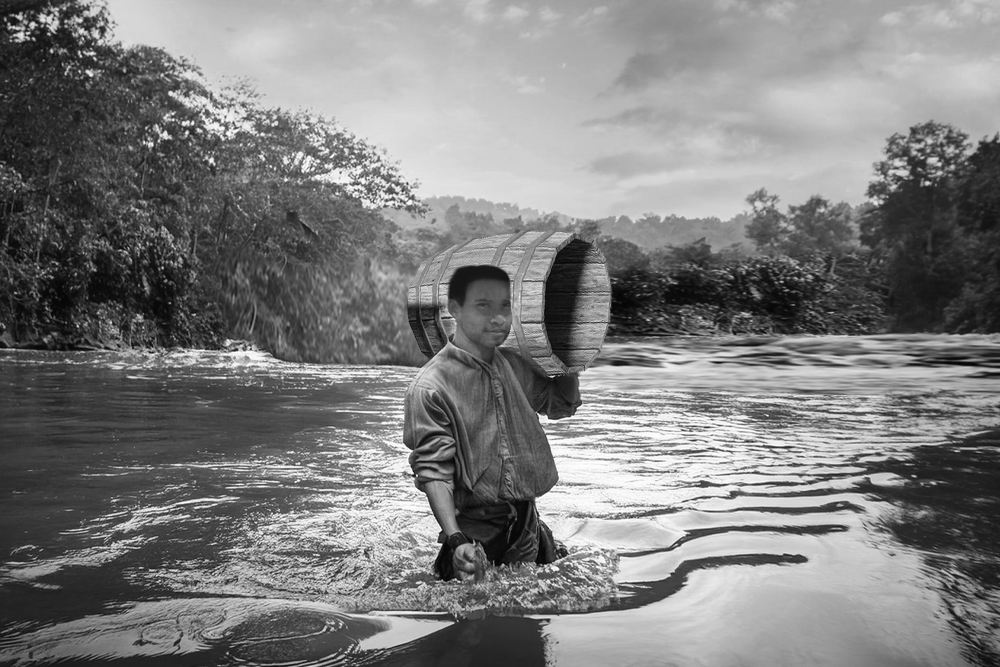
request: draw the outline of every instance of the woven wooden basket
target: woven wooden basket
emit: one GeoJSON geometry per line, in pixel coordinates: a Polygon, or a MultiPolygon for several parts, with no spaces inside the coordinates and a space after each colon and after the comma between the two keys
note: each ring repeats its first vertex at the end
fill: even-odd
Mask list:
{"type": "Polygon", "coordinates": [[[597,248],[569,232],[527,232],[474,239],[447,249],[422,263],[408,289],[407,301],[409,322],[421,351],[429,357],[437,353],[454,332],[456,325],[447,308],[448,284],[456,269],[462,266],[489,264],[503,268],[511,278],[513,322],[510,336],[502,346],[515,349],[539,371],[551,377],[584,370],[598,356],[606,334],[610,316],[611,290],[604,258],[597,248]]]}

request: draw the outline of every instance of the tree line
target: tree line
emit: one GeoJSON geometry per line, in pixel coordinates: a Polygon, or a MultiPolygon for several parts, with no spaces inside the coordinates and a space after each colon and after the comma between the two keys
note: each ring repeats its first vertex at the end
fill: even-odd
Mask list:
{"type": "Polygon", "coordinates": [[[704,240],[682,247],[666,246],[649,252],[620,240],[603,239],[614,281],[613,324],[623,333],[662,333],[680,332],[859,334],[889,332],[1000,333],[1000,135],[984,138],[973,148],[966,133],[948,124],[928,120],[889,137],[866,192],[868,202],[856,208],[815,195],[802,204],[780,209],[779,197],[762,188],[747,197],[749,220],[744,231],[757,252],[748,257],[735,245],[715,254],[704,240]]]}
{"type": "Polygon", "coordinates": [[[412,263],[472,237],[530,229],[572,231],[596,244],[605,255],[613,283],[612,333],[638,335],[689,333],[768,334],[867,334],[889,332],[1000,333],[1000,134],[980,140],[974,148],[966,133],[948,124],[928,120],[889,137],[866,192],[868,202],[856,207],[831,201],[818,194],[782,210],[779,197],[762,188],[747,196],[747,213],[727,224],[715,219],[693,221],[647,214],[635,222],[625,217],[568,221],[551,216],[525,222],[520,216],[496,221],[492,215],[450,207],[439,223],[405,233],[406,246],[414,251],[412,263]],[[684,244],[665,244],[662,240],[684,238],[680,230],[690,236],[701,232],[703,237],[684,244]],[[740,237],[732,234],[738,222],[740,237]]]}

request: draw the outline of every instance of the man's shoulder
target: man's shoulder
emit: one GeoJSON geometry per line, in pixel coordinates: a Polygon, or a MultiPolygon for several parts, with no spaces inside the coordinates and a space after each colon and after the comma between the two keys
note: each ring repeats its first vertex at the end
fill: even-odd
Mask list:
{"type": "Polygon", "coordinates": [[[408,388],[407,393],[413,393],[420,390],[427,390],[446,389],[450,383],[449,378],[453,377],[457,370],[455,361],[451,359],[442,351],[430,358],[418,371],[408,388]]]}
{"type": "Polygon", "coordinates": [[[496,350],[510,365],[517,367],[523,366],[525,363],[518,350],[506,347],[497,347],[496,350]]]}
{"type": "Polygon", "coordinates": [[[498,347],[497,350],[501,356],[518,376],[526,381],[533,380],[539,375],[537,370],[525,359],[523,358],[518,350],[512,348],[498,347]]]}

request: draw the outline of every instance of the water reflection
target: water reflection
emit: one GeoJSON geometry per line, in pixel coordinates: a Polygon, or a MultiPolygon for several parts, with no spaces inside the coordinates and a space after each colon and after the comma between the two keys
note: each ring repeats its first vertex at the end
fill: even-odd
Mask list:
{"type": "Polygon", "coordinates": [[[913,548],[923,560],[928,578],[936,582],[941,595],[946,601],[950,622],[963,642],[963,651],[969,660],[984,667],[1000,664],[1000,480],[1000,429],[991,429],[944,443],[912,448],[905,458],[889,460],[875,468],[903,477],[907,483],[871,489],[893,504],[895,509],[881,518],[879,525],[903,545],[913,548]]]}
{"type": "Polygon", "coordinates": [[[461,621],[420,639],[384,652],[366,656],[356,664],[375,665],[390,667],[508,667],[513,665],[528,667],[546,667],[546,638],[544,632],[547,621],[528,618],[506,617],[488,617],[480,619],[461,621]]]}
{"type": "Polygon", "coordinates": [[[546,643],[543,620],[514,617],[487,617],[456,622],[440,616],[410,618],[346,614],[329,605],[288,601],[228,598],[206,599],[195,598],[140,603],[62,623],[0,641],[0,665],[147,665],[166,664],[294,666],[354,665],[483,667],[516,665],[526,667],[546,666],[546,643]]]}

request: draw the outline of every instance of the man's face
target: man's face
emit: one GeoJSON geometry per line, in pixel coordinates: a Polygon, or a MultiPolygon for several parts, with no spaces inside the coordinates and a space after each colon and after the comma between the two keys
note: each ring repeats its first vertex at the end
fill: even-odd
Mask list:
{"type": "Polygon", "coordinates": [[[449,311],[456,320],[455,344],[464,348],[463,343],[468,343],[473,349],[467,350],[473,352],[481,352],[491,356],[493,348],[501,344],[508,336],[512,322],[510,290],[509,282],[493,279],[478,279],[468,285],[464,305],[460,306],[456,300],[449,301],[449,311]]]}

